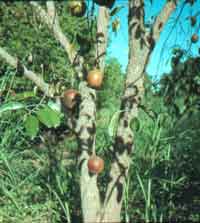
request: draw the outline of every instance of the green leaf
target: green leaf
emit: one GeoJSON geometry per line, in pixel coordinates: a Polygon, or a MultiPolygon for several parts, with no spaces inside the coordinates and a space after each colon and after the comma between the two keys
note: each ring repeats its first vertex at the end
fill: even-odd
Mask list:
{"type": "Polygon", "coordinates": [[[5,104],[4,103],[1,107],[0,105],[0,114],[6,111],[16,110],[21,109],[27,107],[23,104],[18,102],[10,102],[5,104]]]}
{"type": "Polygon", "coordinates": [[[120,22],[119,18],[116,18],[112,23],[112,31],[116,33],[119,29],[120,27],[120,22]]]}
{"type": "Polygon", "coordinates": [[[14,96],[9,97],[12,99],[19,100],[24,100],[28,98],[35,97],[36,95],[34,91],[27,91],[25,92],[16,94],[15,96],[14,96]]]}
{"type": "Polygon", "coordinates": [[[37,118],[35,116],[31,115],[27,117],[24,124],[27,135],[31,137],[33,139],[37,134],[39,130],[39,122],[37,118]]]}
{"type": "Polygon", "coordinates": [[[185,111],[186,108],[185,103],[185,98],[184,97],[180,97],[182,98],[177,98],[179,99],[175,100],[176,105],[178,108],[181,114],[185,111]]]}
{"type": "Polygon", "coordinates": [[[60,108],[58,104],[51,100],[49,100],[48,103],[48,105],[51,109],[60,113],[60,108]]]}
{"type": "Polygon", "coordinates": [[[140,129],[140,123],[139,119],[135,117],[135,118],[132,119],[130,123],[130,128],[133,130],[131,131],[135,131],[138,132],[140,129]]]}
{"type": "Polygon", "coordinates": [[[61,117],[60,113],[56,111],[51,109],[49,106],[45,106],[45,107],[36,112],[38,118],[40,121],[42,123],[49,128],[55,127],[53,128],[55,128],[59,126],[60,125],[60,121],[61,117]]]}
{"type": "Polygon", "coordinates": [[[110,16],[114,16],[115,15],[123,8],[125,7],[123,6],[118,6],[116,7],[110,12],[110,16]]]}
{"type": "Polygon", "coordinates": [[[117,126],[119,118],[120,113],[124,111],[125,110],[118,110],[120,111],[116,111],[113,115],[110,121],[108,128],[108,133],[110,137],[116,136],[115,135],[117,130],[117,126]]]}

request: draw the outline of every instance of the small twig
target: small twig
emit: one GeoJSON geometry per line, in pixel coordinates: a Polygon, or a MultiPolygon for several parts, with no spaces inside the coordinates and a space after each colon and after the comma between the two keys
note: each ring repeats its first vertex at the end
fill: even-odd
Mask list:
{"type": "Polygon", "coordinates": [[[94,136],[93,142],[92,155],[96,155],[96,133],[94,136]]]}

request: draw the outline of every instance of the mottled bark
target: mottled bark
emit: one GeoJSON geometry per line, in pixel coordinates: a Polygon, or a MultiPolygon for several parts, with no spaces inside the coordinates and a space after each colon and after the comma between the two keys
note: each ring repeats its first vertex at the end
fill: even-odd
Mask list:
{"type": "Polygon", "coordinates": [[[168,1],[165,5],[159,16],[156,18],[153,28],[153,37],[157,40],[159,38],[160,34],[163,29],[163,27],[168,19],[172,12],[176,7],[175,3],[173,2],[175,1],[168,1]]]}
{"type": "Polygon", "coordinates": [[[97,216],[100,209],[100,199],[99,192],[97,186],[97,175],[91,175],[88,171],[87,163],[90,153],[91,155],[96,129],[95,119],[96,115],[96,104],[95,106],[96,98],[95,90],[88,87],[86,82],[82,82],[79,87],[79,90],[81,94],[82,100],[80,106],[80,110],[78,119],[76,122],[76,128],[75,130],[78,138],[80,154],[79,159],[79,165],[81,170],[80,179],[81,199],[81,203],[83,215],[84,222],[96,222],[97,216]]]}
{"type": "Polygon", "coordinates": [[[119,121],[114,147],[115,158],[111,166],[110,174],[111,180],[108,186],[105,202],[105,212],[103,215],[103,222],[120,222],[120,216],[123,197],[123,188],[126,176],[127,176],[130,163],[131,156],[130,156],[133,145],[134,140],[132,131],[129,125],[132,119],[137,116],[138,110],[138,105],[142,96],[143,92],[143,72],[145,63],[145,59],[147,56],[148,50],[146,46],[141,47],[141,37],[137,38],[135,36],[138,29],[143,29],[143,15],[144,17],[142,2],[139,0],[129,1],[129,18],[128,22],[129,28],[129,61],[127,70],[127,74],[125,84],[125,88],[121,104],[121,110],[125,110],[121,114],[119,121]]]}
{"type": "MultiPolygon", "coordinates": [[[[97,175],[92,176],[88,173],[87,162],[92,149],[93,142],[96,130],[96,124],[95,120],[96,114],[96,91],[88,87],[87,82],[81,80],[79,86],[79,91],[81,95],[81,102],[79,105],[78,117],[72,116],[69,124],[73,130],[76,134],[78,142],[79,148],[80,153],[78,159],[80,171],[80,180],[81,200],[81,204],[84,222],[96,222],[97,216],[100,209],[100,201],[99,192],[97,186],[97,175]]],[[[53,1],[47,1],[47,13],[37,2],[33,1],[31,3],[34,7],[37,14],[53,33],[55,38],[61,45],[65,50],[69,57],[70,62],[71,62],[78,77],[82,79],[83,75],[83,69],[84,58],[79,55],[71,48],[71,44],[62,31],[59,22],[54,3],[53,1]]]]}
{"type": "Polygon", "coordinates": [[[97,41],[96,52],[96,56],[100,69],[103,71],[105,64],[105,58],[107,46],[108,36],[109,15],[109,11],[108,8],[102,6],[98,8],[100,9],[99,10],[97,24],[97,41]]]}
{"type": "MultiPolygon", "coordinates": [[[[91,175],[88,171],[87,162],[90,154],[91,154],[95,136],[96,134],[96,93],[94,89],[89,88],[85,82],[82,82],[79,89],[81,94],[82,100],[80,107],[79,117],[76,123],[76,130],[78,138],[79,143],[79,147],[81,151],[81,154],[79,158],[79,162],[81,166],[80,184],[81,192],[81,203],[83,215],[83,221],[86,223],[92,222],[90,223],[98,222],[100,211],[101,206],[100,199],[99,190],[97,186],[97,175],[91,175]]],[[[96,47],[96,54],[98,61],[99,68],[103,71],[104,67],[104,62],[107,45],[107,38],[108,26],[109,18],[108,9],[104,7],[99,7],[99,10],[97,26],[97,33],[102,33],[101,40],[96,47]]]]}
{"type": "MultiPolygon", "coordinates": [[[[134,134],[130,127],[131,120],[138,115],[138,108],[144,93],[144,71],[148,62],[150,53],[152,52],[154,45],[148,44],[142,44],[145,40],[144,38],[150,34],[145,32],[144,25],[144,4],[143,0],[129,0],[129,14],[128,18],[129,36],[129,60],[126,77],[124,93],[121,102],[121,110],[123,110],[120,116],[114,145],[112,149],[114,152],[114,159],[110,171],[110,181],[107,188],[106,197],[102,211],[101,218],[101,222],[120,222],[120,215],[122,206],[124,185],[127,177],[131,159],[131,154],[134,147],[134,134]]],[[[164,24],[175,7],[170,7],[171,11],[169,13],[168,7],[165,7],[166,12],[162,12],[161,17],[164,24]]],[[[156,27],[156,35],[152,37],[155,42],[159,37],[156,27]]]]}

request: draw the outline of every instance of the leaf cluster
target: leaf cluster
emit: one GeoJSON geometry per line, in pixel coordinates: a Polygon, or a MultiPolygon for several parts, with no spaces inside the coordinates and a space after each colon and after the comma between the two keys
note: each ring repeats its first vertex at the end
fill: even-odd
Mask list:
{"type": "Polygon", "coordinates": [[[165,74],[162,78],[160,82],[160,94],[163,98],[165,103],[173,114],[176,116],[180,116],[187,112],[191,112],[199,109],[199,104],[200,82],[200,57],[194,58],[190,58],[183,62],[181,61],[182,55],[178,54],[178,57],[177,55],[173,57],[173,60],[176,61],[176,67],[174,64],[172,72],[168,74],[165,74]]]}

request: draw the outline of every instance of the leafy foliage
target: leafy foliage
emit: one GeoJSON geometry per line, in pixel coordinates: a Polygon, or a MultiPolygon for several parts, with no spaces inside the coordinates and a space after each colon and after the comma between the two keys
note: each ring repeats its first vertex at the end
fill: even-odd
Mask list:
{"type": "Polygon", "coordinates": [[[173,71],[169,74],[164,76],[160,82],[161,86],[161,95],[164,96],[165,104],[168,105],[171,110],[177,117],[182,115],[187,112],[192,112],[199,109],[199,104],[200,82],[200,57],[195,58],[191,58],[184,62],[180,61],[183,55],[179,53],[174,56],[173,60],[174,66],[173,71]]]}

